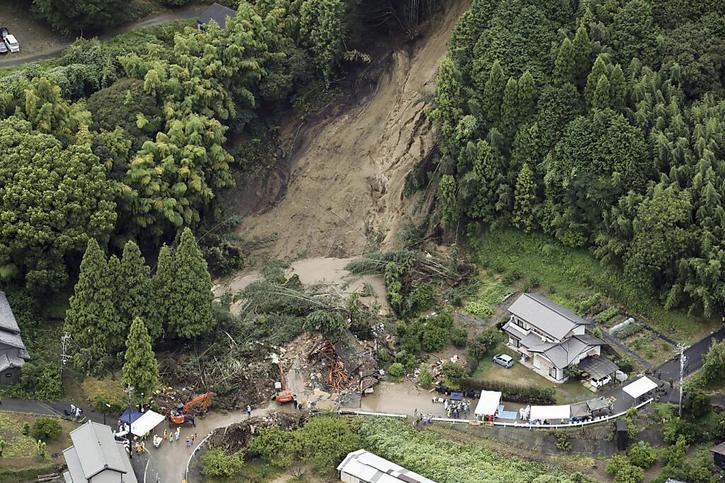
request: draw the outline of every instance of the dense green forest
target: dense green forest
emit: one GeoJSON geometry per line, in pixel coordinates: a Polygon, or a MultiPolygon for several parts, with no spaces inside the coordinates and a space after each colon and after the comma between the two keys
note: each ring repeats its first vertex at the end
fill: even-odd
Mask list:
{"type": "Polygon", "coordinates": [[[636,285],[659,295],[667,308],[687,307],[708,317],[722,313],[725,306],[725,70],[725,3],[716,1],[688,2],[677,0],[593,0],[587,1],[475,0],[455,29],[448,55],[440,69],[434,109],[430,113],[440,127],[442,155],[439,190],[441,220],[454,232],[464,226],[511,224],[524,231],[541,230],[572,247],[589,247],[602,262],[617,265],[636,285]]]}
{"type": "MultiPolygon", "coordinates": [[[[115,41],[78,40],[58,59],[46,64],[31,64],[4,74],[0,107],[0,283],[24,286],[37,292],[61,290],[74,278],[89,237],[118,254],[127,240],[135,240],[144,252],[154,254],[162,242],[171,242],[182,227],[217,223],[222,209],[215,201],[220,190],[233,186],[232,169],[254,169],[254,142],[267,128],[269,113],[287,110],[306,96],[318,96],[344,75],[346,68],[369,59],[353,48],[373,29],[378,35],[395,30],[401,34],[422,17],[430,13],[437,1],[413,2],[380,0],[369,3],[340,0],[262,0],[238,2],[238,13],[223,30],[213,23],[200,30],[178,23],[128,35],[115,41]],[[227,140],[233,135],[252,141],[231,146],[227,140]]],[[[125,2],[38,0],[32,6],[60,29],[81,28],[77,16],[99,28],[124,20],[125,2]]]]}

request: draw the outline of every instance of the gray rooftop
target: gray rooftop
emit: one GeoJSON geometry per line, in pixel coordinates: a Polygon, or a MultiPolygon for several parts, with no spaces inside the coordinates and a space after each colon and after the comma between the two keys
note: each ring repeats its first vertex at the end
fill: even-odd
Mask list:
{"type": "Polygon", "coordinates": [[[539,294],[533,294],[525,293],[520,295],[510,307],[509,312],[547,334],[557,339],[562,339],[574,328],[579,325],[588,325],[590,322],[577,315],[572,311],[558,304],[539,294]]]}
{"type": "Polygon", "coordinates": [[[84,483],[105,471],[117,473],[121,477],[114,480],[132,483],[137,483],[137,481],[122,445],[115,441],[110,427],[90,421],[71,432],[70,435],[74,445],[64,450],[64,454],[68,468],[69,475],[74,483],[84,483]]]}
{"type": "Polygon", "coordinates": [[[11,355],[5,354],[0,354],[0,372],[4,371],[10,368],[19,368],[23,366],[25,362],[22,358],[11,355]]]}
{"type": "Polygon", "coordinates": [[[602,379],[615,373],[618,369],[617,365],[605,357],[597,356],[591,356],[580,361],[579,365],[580,369],[588,373],[593,379],[602,379]]]}
{"type": "Polygon", "coordinates": [[[19,327],[10,307],[8,300],[4,292],[0,290],[0,329],[9,332],[16,334],[20,333],[19,327]]]}
{"type": "Polygon", "coordinates": [[[197,22],[202,25],[207,23],[211,20],[213,20],[218,24],[220,28],[224,29],[226,25],[226,21],[227,17],[234,18],[237,12],[232,9],[217,3],[214,3],[205,10],[199,17],[197,22]]]}
{"type": "Polygon", "coordinates": [[[24,344],[20,335],[15,333],[7,332],[3,330],[0,330],[0,344],[2,344],[19,349],[27,354],[26,348],[24,344]]]}

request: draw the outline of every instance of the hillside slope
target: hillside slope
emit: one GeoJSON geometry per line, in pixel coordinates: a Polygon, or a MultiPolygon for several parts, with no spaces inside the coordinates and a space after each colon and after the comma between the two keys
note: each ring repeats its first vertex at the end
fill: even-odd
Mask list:
{"type": "Polygon", "coordinates": [[[447,51],[448,40],[457,20],[469,5],[469,0],[460,0],[451,3],[430,28],[427,34],[412,47],[403,47],[392,54],[391,66],[380,78],[374,91],[340,114],[321,120],[306,128],[303,140],[291,159],[288,184],[284,197],[269,210],[245,217],[237,232],[245,238],[272,240],[265,248],[265,255],[275,258],[309,256],[329,256],[342,257],[360,254],[373,233],[384,237],[383,245],[391,245],[403,213],[415,211],[421,200],[403,200],[402,193],[406,174],[435,147],[435,138],[431,123],[425,115],[426,104],[424,93],[433,93],[436,70],[447,51]]]}

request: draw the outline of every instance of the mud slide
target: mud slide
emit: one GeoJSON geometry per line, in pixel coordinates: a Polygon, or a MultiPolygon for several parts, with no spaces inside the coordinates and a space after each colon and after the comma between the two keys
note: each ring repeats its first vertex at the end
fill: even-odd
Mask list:
{"type": "Polygon", "coordinates": [[[431,123],[425,115],[426,99],[432,97],[436,71],[447,50],[448,40],[457,20],[469,5],[469,0],[452,1],[423,38],[412,47],[404,46],[392,53],[392,65],[380,78],[374,91],[343,112],[308,127],[300,147],[291,158],[289,180],[284,197],[267,211],[247,216],[239,227],[238,234],[246,239],[272,240],[265,246],[263,255],[271,258],[340,257],[359,255],[373,236],[383,236],[383,246],[388,247],[393,243],[402,216],[410,213],[425,200],[403,200],[402,193],[406,175],[420,161],[426,158],[435,147],[435,137],[431,123]]]}

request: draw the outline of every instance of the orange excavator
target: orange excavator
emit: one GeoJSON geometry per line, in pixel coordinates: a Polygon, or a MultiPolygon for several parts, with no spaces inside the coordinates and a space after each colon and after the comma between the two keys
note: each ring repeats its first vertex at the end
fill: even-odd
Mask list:
{"type": "Polygon", "coordinates": [[[201,404],[204,410],[207,410],[211,401],[212,393],[210,392],[195,397],[185,404],[179,404],[176,410],[172,410],[169,416],[169,426],[182,425],[186,423],[190,423],[195,427],[195,417],[187,412],[195,405],[201,404]]]}
{"type": "Polygon", "coordinates": [[[283,404],[295,401],[295,396],[291,390],[287,388],[285,376],[282,369],[281,364],[278,363],[280,374],[280,381],[275,383],[275,388],[276,392],[273,398],[277,403],[283,404]]]}

